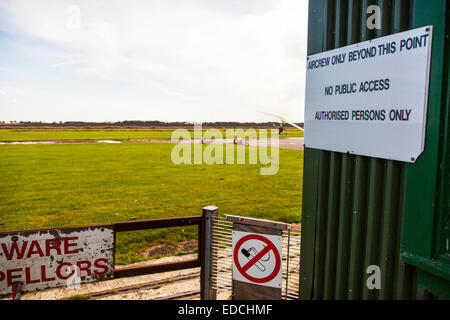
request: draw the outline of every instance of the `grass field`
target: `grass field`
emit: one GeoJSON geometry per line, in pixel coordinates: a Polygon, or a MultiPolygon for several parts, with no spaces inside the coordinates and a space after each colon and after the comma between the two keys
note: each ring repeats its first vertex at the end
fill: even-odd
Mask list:
{"type": "MultiPolygon", "coordinates": [[[[271,176],[260,176],[260,165],[205,165],[173,165],[170,156],[173,145],[162,143],[123,143],[116,144],[0,145],[0,231],[7,230],[116,222],[121,221],[199,215],[203,206],[213,204],[218,206],[221,214],[243,215],[296,223],[301,220],[303,151],[280,149],[280,168],[278,174],[271,176]]],[[[196,228],[179,228],[153,231],[122,233],[118,234],[116,253],[116,263],[121,264],[144,260],[137,253],[152,243],[164,243],[196,238],[196,228]]]]}
{"type": "MultiPolygon", "coordinates": [[[[0,141],[26,141],[49,140],[81,140],[90,139],[94,140],[115,139],[119,140],[136,139],[170,139],[172,135],[172,130],[163,129],[159,130],[125,130],[121,129],[115,130],[88,130],[84,129],[80,130],[69,129],[57,130],[52,129],[46,130],[38,130],[0,129],[0,141]]],[[[303,132],[297,129],[288,129],[288,134],[281,137],[303,137],[303,132]]],[[[226,136],[225,130],[221,130],[224,137],[226,136]]],[[[194,131],[190,130],[192,136],[194,131]]]]}

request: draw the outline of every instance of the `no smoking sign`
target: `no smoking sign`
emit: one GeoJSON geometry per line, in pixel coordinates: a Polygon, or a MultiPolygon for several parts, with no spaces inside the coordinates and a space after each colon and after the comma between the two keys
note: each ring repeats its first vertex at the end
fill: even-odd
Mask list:
{"type": "Polygon", "coordinates": [[[260,285],[278,288],[282,287],[282,272],[281,263],[282,237],[278,236],[262,234],[251,233],[239,231],[233,231],[232,237],[233,247],[233,280],[260,285]]]}

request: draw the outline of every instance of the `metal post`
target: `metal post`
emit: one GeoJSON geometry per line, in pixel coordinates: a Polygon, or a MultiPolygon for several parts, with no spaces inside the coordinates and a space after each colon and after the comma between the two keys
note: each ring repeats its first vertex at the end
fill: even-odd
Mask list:
{"type": "Polygon", "coordinates": [[[218,207],[214,206],[207,206],[202,209],[202,222],[201,233],[199,236],[201,243],[201,252],[200,256],[201,260],[201,300],[215,300],[216,298],[215,291],[211,287],[211,243],[212,239],[211,232],[212,218],[217,217],[218,213],[218,207]]]}
{"type": "Polygon", "coordinates": [[[287,254],[287,258],[286,275],[286,282],[285,295],[285,299],[287,299],[288,290],[289,274],[289,269],[290,251],[290,229],[288,229],[288,237],[287,254]]]}
{"type": "Polygon", "coordinates": [[[16,281],[12,283],[12,300],[21,300],[22,290],[22,288],[23,282],[19,281],[16,281]]]}

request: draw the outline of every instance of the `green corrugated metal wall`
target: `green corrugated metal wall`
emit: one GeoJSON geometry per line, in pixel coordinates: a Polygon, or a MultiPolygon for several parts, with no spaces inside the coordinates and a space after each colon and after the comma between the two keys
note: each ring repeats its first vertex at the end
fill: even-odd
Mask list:
{"type": "MultiPolygon", "coordinates": [[[[413,0],[413,26],[433,25],[433,43],[431,64],[425,150],[414,165],[407,165],[406,184],[406,200],[404,218],[402,242],[402,258],[409,264],[418,269],[418,286],[421,293],[425,290],[442,299],[450,299],[450,241],[448,227],[450,216],[449,189],[450,191],[449,144],[450,134],[449,130],[450,98],[450,0],[413,0]]],[[[431,297],[426,292],[425,297],[431,297]]]]}
{"type": "MultiPolygon", "coordinates": [[[[300,299],[414,299],[417,294],[417,270],[400,260],[403,222],[405,208],[407,164],[401,162],[306,148],[304,155],[304,173],[302,227],[302,242],[300,276],[300,299]],[[381,290],[368,290],[366,284],[367,275],[366,270],[369,265],[379,265],[382,271],[382,283],[381,290]]],[[[308,55],[415,28],[414,21],[417,14],[413,1],[405,0],[311,0],[309,4],[309,14],[308,55]],[[369,30],[366,26],[366,8],[372,4],[376,4],[381,8],[382,18],[382,30],[369,30]]]]}

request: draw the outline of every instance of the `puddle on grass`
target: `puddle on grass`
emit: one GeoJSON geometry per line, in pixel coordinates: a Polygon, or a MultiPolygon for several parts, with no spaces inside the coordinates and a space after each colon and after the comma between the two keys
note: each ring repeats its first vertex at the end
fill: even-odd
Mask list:
{"type": "Polygon", "coordinates": [[[121,141],[111,140],[99,140],[94,142],[98,143],[121,143],[121,141]]]}

